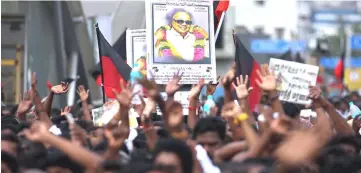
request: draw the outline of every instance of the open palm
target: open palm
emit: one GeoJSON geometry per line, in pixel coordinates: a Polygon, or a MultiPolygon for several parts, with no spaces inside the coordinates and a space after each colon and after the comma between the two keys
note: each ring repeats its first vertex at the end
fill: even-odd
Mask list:
{"type": "Polygon", "coordinates": [[[140,92],[134,93],[132,93],[132,89],[129,84],[125,87],[120,80],[121,91],[119,93],[114,89],[112,89],[113,94],[115,95],[118,102],[119,102],[120,106],[125,107],[130,107],[132,98],[137,94],[140,92]]]}
{"type": "Polygon", "coordinates": [[[193,85],[192,88],[189,93],[188,99],[196,99],[198,98],[202,88],[203,88],[204,84],[205,84],[205,80],[204,79],[200,79],[197,85],[193,85]]]}
{"type": "Polygon", "coordinates": [[[272,73],[268,70],[268,66],[269,65],[265,64],[261,66],[261,71],[257,70],[257,74],[259,79],[256,79],[256,83],[257,83],[259,87],[265,91],[272,91],[276,89],[276,78],[274,73],[272,71],[272,73]],[[260,78],[261,80],[261,81],[259,80],[260,78]]]}
{"type": "Polygon", "coordinates": [[[24,93],[24,95],[23,100],[21,100],[18,106],[17,112],[20,114],[24,114],[30,110],[32,104],[32,100],[30,98],[30,91],[29,93],[28,91],[24,93]]]}
{"type": "Polygon", "coordinates": [[[241,74],[239,78],[238,76],[236,80],[237,85],[236,87],[236,84],[232,83],[233,87],[235,88],[238,99],[243,99],[247,98],[249,94],[253,89],[253,87],[251,87],[247,88],[248,80],[248,75],[246,75],[244,80],[243,81],[243,77],[241,74]]]}
{"type": "Polygon", "coordinates": [[[166,86],[165,90],[167,94],[167,95],[171,95],[172,96],[178,91],[181,86],[181,85],[178,84],[182,77],[183,73],[179,74],[179,70],[177,73],[175,73],[171,81],[170,80],[166,86]]]}

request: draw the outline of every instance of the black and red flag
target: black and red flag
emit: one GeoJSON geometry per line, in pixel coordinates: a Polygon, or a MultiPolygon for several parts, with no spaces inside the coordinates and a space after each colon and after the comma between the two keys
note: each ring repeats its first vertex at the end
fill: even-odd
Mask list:
{"type": "MultiPolygon", "coordinates": [[[[92,72],[92,76],[96,79],[96,83],[101,86],[104,85],[103,92],[103,99],[105,99],[104,95],[110,98],[115,98],[115,97],[112,91],[113,88],[120,91],[121,87],[119,81],[123,81],[123,84],[126,84],[130,77],[130,73],[132,68],[126,63],[125,53],[123,55],[119,55],[116,50],[112,47],[104,37],[96,24],[96,29],[98,40],[100,62],[95,68],[92,72]]],[[[126,49],[126,35],[124,31],[119,40],[122,40],[117,44],[116,42],[118,48],[120,52],[125,52],[126,49]]]]}
{"type": "Polygon", "coordinates": [[[215,33],[218,27],[219,21],[220,23],[221,17],[223,12],[227,11],[229,4],[229,0],[214,0],[213,3],[214,20],[214,29],[215,33]]]}
{"type": "Polygon", "coordinates": [[[235,54],[236,72],[237,76],[241,75],[246,76],[244,75],[248,75],[249,78],[248,87],[253,87],[253,91],[250,93],[248,102],[251,109],[253,111],[255,107],[259,102],[261,98],[261,91],[256,82],[256,80],[258,77],[256,71],[260,69],[258,64],[257,62],[252,56],[243,44],[236,34],[234,34],[234,40],[236,48],[235,54]]]}

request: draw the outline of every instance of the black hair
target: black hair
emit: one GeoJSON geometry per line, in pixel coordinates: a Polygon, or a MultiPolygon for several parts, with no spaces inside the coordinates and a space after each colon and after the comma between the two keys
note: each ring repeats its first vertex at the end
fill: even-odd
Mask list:
{"type": "Polygon", "coordinates": [[[176,154],[179,158],[181,162],[183,171],[183,173],[188,173],[192,172],[193,168],[193,158],[191,149],[190,149],[184,141],[177,139],[169,138],[167,139],[160,139],[157,143],[154,150],[153,155],[154,153],[154,159],[160,154],[163,152],[170,152],[176,154]]]}
{"type": "Polygon", "coordinates": [[[43,144],[38,142],[32,142],[28,140],[23,140],[23,145],[22,152],[19,153],[19,161],[21,166],[27,169],[32,169],[30,168],[38,169],[42,169],[42,168],[46,162],[47,152],[47,150],[43,144]]]}
{"type": "MultiPolygon", "coordinates": [[[[248,163],[240,162],[223,162],[218,165],[218,166],[222,173],[248,173],[250,169],[253,166],[258,165],[251,162],[246,162],[248,163]]],[[[275,172],[272,166],[268,166],[267,164],[264,164],[266,165],[260,164],[264,166],[260,173],[270,173],[275,172]]]]}
{"type": "Polygon", "coordinates": [[[1,140],[8,141],[15,143],[17,145],[16,150],[17,155],[21,150],[21,144],[19,138],[14,134],[3,134],[2,132],[1,136],[1,140]]]}
{"type": "Polygon", "coordinates": [[[194,139],[198,136],[196,135],[202,134],[208,132],[216,132],[219,136],[222,141],[225,139],[226,133],[226,123],[219,117],[204,117],[206,118],[201,118],[197,123],[194,129],[193,134],[193,139],[194,139]]]}
{"type": "Polygon", "coordinates": [[[55,149],[56,150],[50,150],[47,155],[45,163],[43,166],[43,169],[45,169],[49,167],[56,166],[64,168],[68,168],[69,169],[73,171],[71,172],[83,172],[83,168],[79,165],[70,159],[68,156],[61,152],[55,149]]]}
{"type": "Polygon", "coordinates": [[[285,114],[290,117],[293,118],[295,118],[299,116],[301,111],[300,106],[296,104],[287,102],[283,102],[285,103],[282,103],[283,109],[285,114]]]}
{"type": "Polygon", "coordinates": [[[115,172],[119,172],[119,173],[123,172],[123,170],[124,166],[117,160],[106,160],[102,162],[102,166],[104,171],[110,171],[114,173],[115,172]]]}
{"type": "Polygon", "coordinates": [[[359,153],[361,148],[360,149],[361,143],[361,142],[360,138],[355,135],[336,135],[329,141],[328,145],[329,147],[334,146],[340,145],[342,144],[346,144],[350,145],[354,147],[356,151],[356,153],[359,153]]]}
{"type": "MultiPolygon", "coordinates": [[[[343,172],[352,173],[356,173],[360,171],[361,169],[361,159],[359,155],[348,155],[346,154],[341,150],[334,148],[332,154],[328,153],[326,154],[328,155],[323,155],[323,157],[322,162],[319,160],[320,173],[345,173],[343,172]],[[337,152],[335,151],[338,150],[337,152]]],[[[322,158],[322,157],[318,157],[321,158],[322,158]]]]}
{"type": "Polygon", "coordinates": [[[249,158],[245,160],[244,159],[243,163],[258,164],[263,165],[267,167],[271,167],[275,164],[275,160],[271,158],[249,158]]]}
{"type": "Polygon", "coordinates": [[[19,168],[18,164],[17,159],[11,154],[5,151],[1,151],[1,161],[7,164],[7,165],[11,171],[13,173],[17,173],[18,171],[18,166],[19,168]]]}

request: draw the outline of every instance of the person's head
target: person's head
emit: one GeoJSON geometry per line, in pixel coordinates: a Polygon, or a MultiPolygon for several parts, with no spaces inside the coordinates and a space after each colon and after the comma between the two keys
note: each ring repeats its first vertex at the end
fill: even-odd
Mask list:
{"type": "Polygon", "coordinates": [[[336,173],[351,172],[353,173],[360,172],[361,168],[361,159],[359,155],[358,154],[354,154],[350,155],[340,148],[336,147],[330,147],[326,149],[326,151],[321,152],[321,153],[317,160],[318,165],[320,169],[319,170],[320,173],[336,173]]]}
{"type": "Polygon", "coordinates": [[[221,118],[217,117],[207,117],[205,118],[201,118],[197,123],[194,129],[193,134],[193,138],[198,144],[202,145],[209,155],[212,156],[214,151],[222,146],[224,140],[226,136],[226,124],[221,118]]]}
{"type": "Polygon", "coordinates": [[[356,102],[360,100],[360,94],[359,96],[358,92],[354,91],[356,92],[351,92],[350,97],[351,101],[356,102]]]}
{"type": "Polygon", "coordinates": [[[20,144],[19,140],[17,136],[13,134],[3,134],[2,132],[1,137],[1,150],[4,151],[9,152],[7,153],[14,155],[12,156],[17,157],[19,152],[20,152],[20,144]]]}
{"type": "Polygon", "coordinates": [[[187,34],[189,32],[191,24],[192,24],[192,17],[190,13],[183,10],[178,10],[180,11],[175,12],[173,16],[172,23],[171,22],[172,28],[176,31],[181,34],[187,34]]]}
{"type": "Polygon", "coordinates": [[[46,159],[46,162],[44,166],[44,170],[45,169],[47,173],[72,173],[81,172],[82,170],[80,166],[79,166],[73,161],[64,154],[56,150],[48,152],[46,159]]]}
{"type": "Polygon", "coordinates": [[[192,172],[193,168],[193,158],[191,149],[190,149],[184,141],[176,139],[168,138],[170,139],[162,139],[158,141],[155,147],[154,151],[153,166],[159,169],[166,170],[172,170],[173,173],[188,173],[192,172]]]}
{"type": "Polygon", "coordinates": [[[301,110],[299,106],[293,103],[285,102],[282,104],[284,111],[284,113],[288,116],[293,119],[297,119],[301,116],[300,115],[301,110]]]}
{"type": "Polygon", "coordinates": [[[14,156],[6,151],[1,150],[1,173],[16,173],[18,170],[18,163],[15,156],[14,156]]]}
{"type": "Polygon", "coordinates": [[[359,153],[361,148],[361,143],[360,139],[356,138],[358,137],[354,135],[335,135],[328,144],[328,147],[338,147],[342,149],[347,153],[359,153]]]}
{"type": "Polygon", "coordinates": [[[92,146],[95,146],[99,144],[104,140],[104,136],[103,134],[104,130],[102,128],[98,127],[94,127],[93,130],[92,128],[88,134],[88,137],[92,146]]]}

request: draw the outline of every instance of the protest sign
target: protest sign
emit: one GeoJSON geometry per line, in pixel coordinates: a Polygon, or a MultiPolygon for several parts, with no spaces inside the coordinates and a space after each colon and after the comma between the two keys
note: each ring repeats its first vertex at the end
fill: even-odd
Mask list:
{"type": "Polygon", "coordinates": [[[184,73],[180,84],[197,84],[200,78],[204,78],[207,82],[216,80],[215,48],[213,14],[213,0],[207,0],[201,1],[195,0],[150,0],[146,2],[147,30],[147,45],[148,63],[155,80],[159,84],[166,84],[173,76],[175,72],[179,71],[184,73]]]}
{"type": "Polygon", "coordinates": [[[119,105],[118,101],[114,100],[106,103],[101,107],[93,109],[92,108],[92,112],[93,122],[95,126],[103,126],[110,122],[111,119],[118,113],[119,109],[119,105]]]}
{"type": "Polygon", "coordinates": [[[288,61],[278,59],[270,58],[269,69],[274,72],[276,77],[277,83],[277,90],[281,92],[279,96],[280,100],[290,102],[301,104],[310,104],[312,100],[308,99],[309,91],[309,86],[316,86],[316,82],[318,74],[319,68],[320,67],[311,65],[288,61]]]}
{"type": "MultiPolygon", "coordinates": [[[[182,104],[183,110],[183,115],[188,115],[189,110],[188,109],[189,105],[188,94],[189,96],[189,91],[180,91],[176,92],[174,96],[174,100],[182,104]]],[[[167,100],[167,94],[165,92],[161,92],[161,95],[164,100],[167,100]]],[[[158,115],[162,115],[162,114],[159,107],[157,105],[156,110],[158,115]]],[[[149,99],[145,98],[143,99],[146,101],[149,99]]]]}

